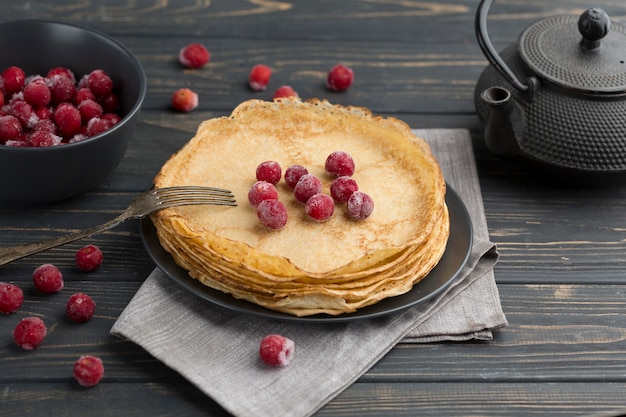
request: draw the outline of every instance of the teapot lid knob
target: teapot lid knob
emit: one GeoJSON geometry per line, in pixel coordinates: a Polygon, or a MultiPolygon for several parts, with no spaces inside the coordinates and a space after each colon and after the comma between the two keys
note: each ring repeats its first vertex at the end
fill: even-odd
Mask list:
{"type": "Polygon", "coordinates": [[[590,8],[581,15],[578,21],[578,27],[579,31],[582,36],[581,44],[584,48],[591,49],[596,49],[600,47],[600,41],[607,35],[610,28],[610,18],[604,10],[597,8],[590,8]]]}

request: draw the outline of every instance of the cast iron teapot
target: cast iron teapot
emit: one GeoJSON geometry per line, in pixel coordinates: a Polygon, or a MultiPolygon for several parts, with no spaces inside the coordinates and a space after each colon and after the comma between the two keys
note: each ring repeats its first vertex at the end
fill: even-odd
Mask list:
{"type": "Polygon", "coordinates": [[[474,97],[477,112],[484,127],[485,142],[488,149],[500,157],[517,159],[554,176],[580,182],[592,183],[626,181],[626,28],[612,21],[602,9],[590,8],[580,16],[555,16],[534,23],[521,34],[517,44],[508,47],[498,54],[489,40],[486,27],[487,15],[493,0],[481,0],[476,15],[476,35],[480,46],[490,64],[483,72],[478,80],[474,97]]]}

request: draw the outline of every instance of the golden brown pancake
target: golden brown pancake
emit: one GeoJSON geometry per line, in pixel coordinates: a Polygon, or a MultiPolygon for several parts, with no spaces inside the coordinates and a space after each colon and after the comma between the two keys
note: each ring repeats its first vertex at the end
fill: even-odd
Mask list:
{"type": "Polygon", "coordinates": [[[368,109],[333,105],[325,101],[285,99],[274,102],[251,100],[240,104],[229,117],[210,119],[200,125],[195,136],[162,167],[154,182],[156,188],[185,185],[216,186],[231,189],[239,202],[238,207],[186,206],[162,210],[152,216],[161,244],[190,275],[208,286],[272,309],[300,316],[319,313],[342,314],[406,292],[427,275],[443,255],[449,232],[449,221],[445,200],[445,184],[439,166],[426,143],[413,135],[408,125],[396,119],[373,116],[368,109]],[[376,205],[373,214],[363,222],[349,219],[342,204],[337,204],[333,218],[323,223],[310,220],[283,180],[278,184],[279,198],[288,207],[289,221],[282,230],[268,230],[260,224],[254,208],[247,203],[247,193],[254,182],[257,164],[267,160],[277,161],[284,169],[291,164],[301,164],[322,180],[324,192],[328,193],[332,177],[323,170],[326,157],[337,149],[349,153],[355,161],[356,169],[353,176],[361,190],[371,195],[376,205]]]}

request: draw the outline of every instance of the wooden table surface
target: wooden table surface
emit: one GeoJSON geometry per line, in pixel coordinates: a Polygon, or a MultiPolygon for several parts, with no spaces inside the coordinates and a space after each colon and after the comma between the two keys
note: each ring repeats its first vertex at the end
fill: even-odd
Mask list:
{"type": "MultiPolygon", "coordinates": [[[[290,83],[303,98],[320,97],[336,103],[370,107],[373,112],[402,119],[415,128],[465,128],[471,130],[491,239],[498,245],[501,257],[494,271],[509,326],[496,332],[493,342],[400,344],[360,379],[320,410],[316,416],[581,416],[626,407],[626,185],[603,188],[565,187],[528,174],[524,169],[493,157],[485,148],[473,103],[474,84],[487,63],[476,43],[473,22],[478,0],[434,0],[429,2],[383,0],[319,1],[174,0],[1,1],[0,19],[42,18],[84,24],[113,36],[134,52],[143,64],[148,78],[148,92],[135,136],[122,164],[101,186],[81,196],[53,204],[19,206],[3,203],[0,207],[0,245],[5,246],[48,238],[107,221],[121,211],[137,193],[146,189],[162,163],[191,137],[201,120],[228,114],[239,102],[252,98],[270,99],[273,87],[290,83]],[[204,43],[213,54],[210,64],[202,70],[184,70],[175,60],[180,47],[193,41],[204,43]],[[355,82],[347,93],[330,93],[323,87],[327,69],[342,62],[355,70],[355,82]],[[188,115],[174,112],[168,106],[173,90],[187,86],[198,92],[201,105],[188,115]],[[255,94],[246,87],[248,70],[259,62],[275,69],[270,89],[255,94]]],[[[19,313],[0,317],[0,415],[5,416],[171,416],[226,416],[226,412],[183,378],[133,344],[108,335],[111,326],[154,266],[141,244],[136,222],[129,222],[109,232],[0,267],[0,280],[18,283],[25,289],[26,301],[19,313]],[[43,345],[30,353],[14,345],[10,334],[17,321],[27,315],[40,315],[51,330],[43,345]],[[80,389],[71,376],[71,366],[78,356],[87,353],[104,358],[106,377],[95,389],[80,389]],[[65,270],[66,290],[54,296],[37,294],[29,280],[34,267],[50,262],[65,270]],[[89,292],[98,302],[97,316],[86,325],[72,325],[63,315],[67,295],[77,291],[89,292]],[[74,252],[86,242],[101,246],[106,260],[97,273],[79,273],[73,265],[74,252]]],[[[497,50],[515,41],[523,29],[536,20],[556,14],[578,15],[589,6],[602,6],[614,20],[626,23],[626,2],[610,0],[595,4],[581,0],[509,0],[496,2],[490,11],[489,32],[497,50]]]]}

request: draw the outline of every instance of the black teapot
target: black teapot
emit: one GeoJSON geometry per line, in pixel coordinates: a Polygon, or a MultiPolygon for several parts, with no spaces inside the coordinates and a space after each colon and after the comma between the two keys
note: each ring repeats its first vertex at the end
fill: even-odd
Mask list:
{"type": "Polygon", "coordinates": [[[527,27],[517,42],[497,54],[487,35],[487,16],[493,0],[482,0],[478,7],[475,20],[478,43],[490,64],[482,73],[477,83],[474,99],[478,115],[484,127],[485,142],[488,149],[500,157],[516,159],[555,177],[581,183],[626,182],[626,28],[613,22],[603,10],[595,8],[589,9],[580,16],[557,16],[541,20],[527,27]]]}

